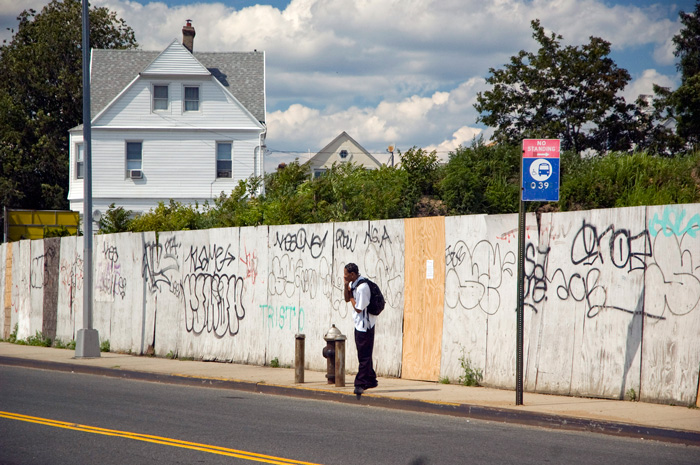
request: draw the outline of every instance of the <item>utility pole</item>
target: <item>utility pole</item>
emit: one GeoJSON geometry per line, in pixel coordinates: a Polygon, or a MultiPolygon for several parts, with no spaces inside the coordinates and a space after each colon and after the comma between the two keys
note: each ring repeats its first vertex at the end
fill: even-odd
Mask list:
{"type": "Polygon", "coordinates": [[[83,221],[84,225],[83,292],[83,328],[77,331],[75,358],[100,358],[99,336],[98,331],[93,328],[92,310],[93,306],[92,269],[92,243],[93,239],[92,224],[92,180],[91,157],[91,125],[90,102],[90,49],[89,26],[89,7],[88,0],[82,0],[82,61],[83,83],[83,135],[85,172],[84,179],[83,221]]]}

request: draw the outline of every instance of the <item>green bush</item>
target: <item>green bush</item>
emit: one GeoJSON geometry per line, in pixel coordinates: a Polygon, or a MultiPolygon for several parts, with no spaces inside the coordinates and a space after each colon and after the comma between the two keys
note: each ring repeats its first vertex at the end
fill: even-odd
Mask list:
{"type": "Polygon", "coordinates": [[[645,153],[622,154],[618,153],[578,160],[573,157],[563,160],[562,176],[559,202],[561,210],[572,210],[672,204],[692,203],[700,201],[700,152],[691,155],[671,158],[649,155],[645,153]]]}
{"type": "Polygon", "coordinates": [[[520,171],[520,162],[521,152],[519,148],[500,144],[488,146],[481,140],[476,140],[470,148],[460,147],[452,153],[444,170],[444,177],[440,183],[440,194],[450,213],[454,215],[477,214],[496,214],[517,212],[519,207],[520,171]]]}
{"type": "MultiPolygon", "coordinates": [[[[515,213],[519,210],[521,147],[502,144],[486,144],[480,139],[473,141],[470,147],[460,147],[451,153],[447,163],[439,166],[436,154],[415,147],[400,155],[398,168],[386,166],[371,171],[352,163],[336,164],[319,177],[311,179],[310,166],[296,161],[262,177],[252,177],[242,181],[228,194],[222,193],[211,204],[185,205],[175,201],[163,202],[149,212],[128,220],[129,212],[112,205],[105,216],[103,231],[169,231],[265,225],[301,224],[406,218],[417,216],[448,214],[453,215],[515,213]]],[[[585,158],[573,152],[563,152],[561,156],[560,201],[545,205],[540,202],[526,202],[525,209],[533,211],[546,207],[546,211],[561,211],[700,202],[700,152],[680,157],[664,157],[638,153],[616,153],[585,158]]]]}

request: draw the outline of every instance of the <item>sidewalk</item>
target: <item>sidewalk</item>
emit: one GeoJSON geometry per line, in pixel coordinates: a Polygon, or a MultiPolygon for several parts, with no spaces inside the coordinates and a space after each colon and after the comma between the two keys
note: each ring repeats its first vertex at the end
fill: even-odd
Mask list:
{"type": "Polygon", "coordinates": [[[478,387],[471,387],[380,377],[379,387],[366,392],[359,401],[353,393],[353,375],[346,375],[346,386],[341,388],[326,383],[325,373],[306,370],[304,384],[294,384],[294,369],[276,368],[213,362],[190,361],[112,353],[104,353],[97,359],[74,359],[75,351],[69,350],[0,343],[0,365],[8,365],[91,374],[147,381],[235,389],[247,391],[432,413],[453,415],[485,420],[569,430],[587,431],[681,443],[700,447],[700,409],[638,402],[583,398],[538,394],[524,392],[524,406],[515,406],[515,391],[478,387]]]}

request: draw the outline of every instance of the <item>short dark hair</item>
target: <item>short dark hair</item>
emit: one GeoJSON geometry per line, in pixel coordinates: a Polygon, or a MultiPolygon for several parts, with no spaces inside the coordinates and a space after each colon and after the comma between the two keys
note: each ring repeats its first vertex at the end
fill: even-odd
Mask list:
{"type": "Polygon", "coordinates": [[[345,270],[349,272],[347,273],[359,273],[359,271],[358,266],[354,263],[349,263],[345,265],[345,270]]]}

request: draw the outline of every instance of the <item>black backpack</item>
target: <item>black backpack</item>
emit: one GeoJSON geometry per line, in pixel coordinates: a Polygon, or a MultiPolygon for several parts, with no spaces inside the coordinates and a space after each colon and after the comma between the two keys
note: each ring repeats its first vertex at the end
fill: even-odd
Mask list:
{"type": "Polygon", "coordinates": [[[372,281],[364,277],[359,280],[358,285],[365,281],[368,285],[370,290],[370,301],[367,307],[368,313],[374,315],[379,315],[383,310],[385,306],[385,300],[383,295],[377,284],[372,281]]]}

